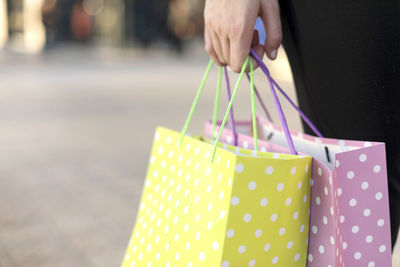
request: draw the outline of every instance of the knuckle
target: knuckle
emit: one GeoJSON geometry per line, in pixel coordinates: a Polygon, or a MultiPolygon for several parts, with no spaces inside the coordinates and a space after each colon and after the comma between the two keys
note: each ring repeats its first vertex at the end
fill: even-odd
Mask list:
{"type": "Polygon", "coordinates": [[[214,29],[216,34],[220,36],[223,34],[224,30],[224,29],[223,25],[219,24],[215,25],[214,29]]]}

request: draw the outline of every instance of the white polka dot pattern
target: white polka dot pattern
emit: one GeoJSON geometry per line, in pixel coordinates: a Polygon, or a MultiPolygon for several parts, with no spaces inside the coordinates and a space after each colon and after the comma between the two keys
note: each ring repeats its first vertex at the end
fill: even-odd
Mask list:
{"type": "MultiPolygon", "coordinates": [[[[336,146],[339,152],[334,159],[333,170],[329,169],[323,162],[313,158],[312,171],[312,177],[310,231],[309,246],[308,267],[333,266],[337,267],[350,266],[391,266],[389,217],[385,151],[384,144],[380,143],[324,139],[320,139],[304,134],[293,133],[294,141],[301,139],[312,146],[314,144],[336,146]]],[[[280,128],[258,117],[258,123],[263,130],[260,138],[267,138],[271,130],[282,133],[280,128]]],[[[259,147],[271,152],[289,153],[288,149],[272,143],[259,140],[259,147]]],[[[252,145],[252,138],[246,135],[238,134],[239,145],[245,141],[252,145]]],[[[325,151],[321,148],[321,157],[325,157],[325,151]]],[[[291,214],[294,220],[296,214],[291,214]]],[[[298,189],[303,185],[299,184],[298,189]]]]}
{"type": "Polygon", "coordinates": [[[212,145],[194,138],[185,137],[180,148],[176,145],[181,134],[158,127],[154,144],[136,224],[121,267],[142,266],[265,266],[269,265],[302,267],[306,265],[308,217],[310,189],[308,185],[311,173],[306,171],[306,165],[311,165],[312,158],[262,152],[253,157],[252,150],[238,149],[227,145],[218,149],[213,163],[211,163],[212,145]],[[303,186],[298,188],[300,182],[303,186]]]}

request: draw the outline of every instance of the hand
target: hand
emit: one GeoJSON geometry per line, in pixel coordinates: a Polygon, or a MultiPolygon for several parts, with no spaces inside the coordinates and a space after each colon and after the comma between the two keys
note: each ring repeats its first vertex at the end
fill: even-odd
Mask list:
{"type": "Polygon", "coordinates": [[[280,17],[278,0],[206,0],[204,12],[205,26],[205,49],[211,57],[218,65],[223,66],[227,65],[231,67],[233,71],[240,72],[245,60],[249,53],[251,47],[253,47],[258,55],[262,58],[264,53],[272,60],[276,59],[278,49],[282,40],[282,34],[280,17]],[[265,46],[259,44],[258,33],[253,29],[258,15],[262,18],[267,36],[265,46]]]}

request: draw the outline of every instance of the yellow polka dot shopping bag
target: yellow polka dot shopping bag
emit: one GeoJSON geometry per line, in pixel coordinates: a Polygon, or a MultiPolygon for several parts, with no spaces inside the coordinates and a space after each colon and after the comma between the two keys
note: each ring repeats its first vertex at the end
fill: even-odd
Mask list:
{"type": "MultiPolygon", "coordinates": [[[[199,89],[182,133],[159,127],[156,131],[144,187],[135,226],[121,267],[146,266],[170,266],[177,267],[204,266],[211,267],[224,266],[263,266],[302,267],[306,266],[308,232],[309,224],[311,157],[294,155],[262,152],[257,150],[257,138],[254,139],[254,151],[227,145],[223,145],[218,142],[231,108],[246,66],[250,64],[252,80],[252,64],[248,57],[237,82],[218,136],[215,142],[198,137],[184,135],[211,66],[211,60],[199,89]]],[[[252,110],[255,119],[253,82],[251,83],[252,110]]],[[[218,83],[220,87],[222,69],[220,68],[218,83]]]]}

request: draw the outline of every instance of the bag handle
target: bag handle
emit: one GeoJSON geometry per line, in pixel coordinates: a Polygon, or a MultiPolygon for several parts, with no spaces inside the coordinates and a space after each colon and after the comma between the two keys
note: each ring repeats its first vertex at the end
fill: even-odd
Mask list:
{"type": "MultiPolygon", "coordinates": [[[[219,67],[218,83],[217,84],[216,96],[214,106],[213,116],[212,123],[212,139],[214,140],[216,136],[215,131],[217,120],[219,104],[220,92],[222,80],[222,71],[224,71],[228,99],[228,103],[230,102],[231,96],[230,83],[228,74],[227,69],[226,67],[219,67]]],[[[230,120],[232,125],[232,129],[234,141],[234,145],[237,146],[237,138],[236,125],[234,117],[233,107],[232,105],[230,112],[230,120]]]]}
{"type": "MultiPolygon", "coordinates": [[[[296,110],[302,118],[318,137],[323,138],[323,136],[321,133],[311,121],[293,101],[277,83],[271,76],[269,70],[265,65],[265,70],[268,72],[264,72],[268,78],[272,80],[273,85],[275,85],[279,91],[289,102],[296,110]]],[[[264,103],[259,92],[254,85],[254,91],[257,98],[267,118],[270,122],[274,122],[264,103]]],[[[232,131],[234,139],[234,145],[237,146],[237,135],[234,116],[233,107],[231,107],[230,116],[232,117],[230,118],[232,125],[232,131]]],[[[212,128],[212,135],[214,139],[215,131],[218,109],[218,106],[216,101],[214,108],[214,112],[212,128]]],[[[229,80],[228,72],[226,67],[224,67],[224,71],[225,75],[227,89],[228,99],[230,102],[231,96],[229,80]]],[[[219,100],[220,89],[221,83],[219,75],[219,82],[217,88],[218,102],[219,100]]],[[[251,77],[246,71],[246,76],[250,83],[251,77]]],[[[258,64],[261,59],[257,60],[258,64]]]]}
{"type": "MultiPolygon", "coordinates": [[[[251,47],[251,54],[253,57],[257,62],[262,70],[268,78],[271,83],[272,81],[272,85],[270,82],[270,86],[275,86],[279,91],[289,102],[296,110],[302,118],[306,123],[318,137],[323,138],[323,136],[319,130],[317,128],[311,121],[302,111],[292,100],[271,76],[269,71],[265,64],[264,63],[261,58],[260,59],[255,52],[251,47]]],[[[259,99],[261,101],[262,101],[260,97],[259,99]]]]}
{"type": "MultiPolygon", "coordinates": [[[[215,136],[215,130],[217,122],[218,108],[219,104],[220,92],[221,83],[220,76],[218,76],[218,80],[216,96],[216,100],[214,106],[214,110],[212,124],[212,137],[214,140],[215,136]]],[[[236,123],[234,117],[233,106],[230,111],[230,120],[232,125],[233,143],[236,147],[238,144],[237,134],[236,127],[236,123]]],[[[270,122],[274,122],[268,111],[255,85],[253,85],[255,94],[265,114],[270,122]]],[[[229,102],[231,98],[231,94],[229,78],[228,72],[226,66],[222,68],[224,68],[224,72],[225,76],[228,101],[229,102]]],[[[247,78],[248,78],[249,82],[251,82],[251,78],[248,72],[245,72],[247,78]]],[[[221,68],[223,67],[220,67],[220,74],[218,75],[221,75],[221,68]]]]}
{"type": "Polygon", "coordinates": [[[269,79],[270,87],[276,107],[278,111],[278,112],[285,136],[292,154],[296,155],[298,154],[294,146],[294,144],[289,130],[288,125],[279,100],[274,87],[271,79],[269,75],[269,72],[267,68],[260,58],[258,56],[254,50],[252,48],[250,54],[254,57],[257,62],[262,70],[266,73],[269,79]]]}
{"type": "MultiPolygon", "coordinates": [[[[232,125],[232,129],[234,141],[234,145],[237,146],[238,144],[237,136],[236,125],[234,117],[233,105],[230,111],[230,120],[232,125]]],[[[228,100],[228,104],[231,99],[231,94],[230,83],[228,73],[226,66],[224,68],[225,79],[227,92],[228,100]]]]}
{"type": "Polygon", "coordinates": [[[255,151],[258,151],[258,139],[257,122],[256,118],[255,101],[255,93],[254,78],[253,63],[251,59],[250,62],[250,81],[251,99],[252,119],[253,125],[253,129],[254,147],[255,151]]]}
{"type": "MultiPolygon", "coordinates": [[[[297,155],[285,116],[282,110],[280,102],[276,93],[274,84],[278,89],[289,101],[293,105],[303,118],[317,134],[318,136],[322,137],[322,135],[304,114],[293,102],[270,75],[270,72],[262,60],[257,55],[253,48],[251,48],[250,53],[252,57],[256,60],[263,72],[267,75],[273,97],[282,125],[284,133],[288,142],[291,153],[297,155]]],[[[228,115],[231,113],[233,102],[235,98],[241,81],[249,60],[249,55],[246,59],[238,78],[231,98],[223,120],[217,137],[215,141],[212,157],[212,163],[214,158],[217,146],[226,123],[228,115]]],[[[213,63],[214,61],[210,60],[189,113],[184,126],[182,130],[180,140],[179,138],[178,146],[180,146],[187,131],[188,126],[190,122],[197,104],[213,63]]],[[[255,103],[254,99],[255,94],[253,70],[253,64],[250,59],[250,76],[251,98],[253,121],[254,147],[256,151],[258,150],[256,121],[255,108],[255,103]]],[[[219,103],[220,86],[222,73],[220,68],[217,91],[219,103]]],[[[216,122],[216,113],[214,110],[214,118],[213,122],[216,122]]],[[[234,120],[232,120],[233,126],[234,124],[234,120]]],[[[227,72],[225,72],[226,76],[227,79],[227,72]]],[[[229,85],[228,81],[227,85],[229,85]]]]}
{"type": "Polygon", "coordinates": [[[191,107],[185,123],[183,129],[182,129],[180,138],[178,142],[178,147],[180,147],[182,143],[183,139],[187,132],[188,127],[193,115],[194,111],[196,107],[201,94],[207,80],[209,73],[210,70],[213,64],[213,62],[214,61],[210,60],[207,67],[202,79],[201,83],[198,89],[194,100],[191,107]]]}
{"type": "Polygon", "coordinates": [[[255,108],[255,100],[253,72],[253,64],[251,60],[250,60],[248,55],[243,65],[240,73],[234,88],[231,99],[230,100],[223,120],[220,127],[220,130],[214,144],[214,146],[211,160],[213,162],[218,144],[224,128],[235,98],[236,98],[240,83],[243,77],[246,68],[250,61],[250,77],[251,97],[251,107],[253,119],[254,150],[258,152],[258,145],[257,126],[255,108]]]}
{"type": "Polygon", "coordinates": [[[221,87],[222,79],[222,67],[219,67],[218,82],[217,81],[216,95],[214,105],[213,115],[212,124],[212,133],[211,137],[213,141],[214,139],[214,134],[217,122],[218,111],[219,107],[219,103],[221,87]]]}
{"type": "MultiPolygon", "coordinates": [[[[270,122],[273,122],[273,120],[271,116],[262,99],[261,96],[258,91],[256,87],[257,86],[254,86],[254,90],[258,100],[267,118],[270,122]]],[[[248,73],[246,73],[247,78],[249,81],[250,83],[250,77],[248,73]]]]}
{"type": "MultiPolygon", "coordinates": [[[[180,138],[178,142],[178,146],[180,147],[185,136],[187,132],[188,127],[204,87],[209,74],[209,72],[213,64],[213,60],[210,60],[204,75],[201,83],[198,89],[194,100],[191,107],[187,118],[183,128],[181,134],[180,138]]],[[[241,72],[235,85],[235,87],[227,109],[217,137],[215,142],[212,155],[211,162],[213,162],[215,155],[218,143],[220,139],[222,132],[224,128],[235,98],[239,88],[240,83],[244,74],[246,68],[249,61],[249,56],[248,56],[242,68],[241,72]]],[[[252,111],[253,115],[254,145],[255,151],[258,151],[258,141],[257,130],[255,108],[254,92],[253,71],[253,65],[251,60],[250,62],[251,80],[250,84],[252,89],[251,98],[252,111]]],[[[217,91],[220,91],[220,86],[222,73],[220,69],[218,82],[217,91]]],[[[218,96],[217,98],[219,99],[219,92],[217,92],[218,96]]]]}

